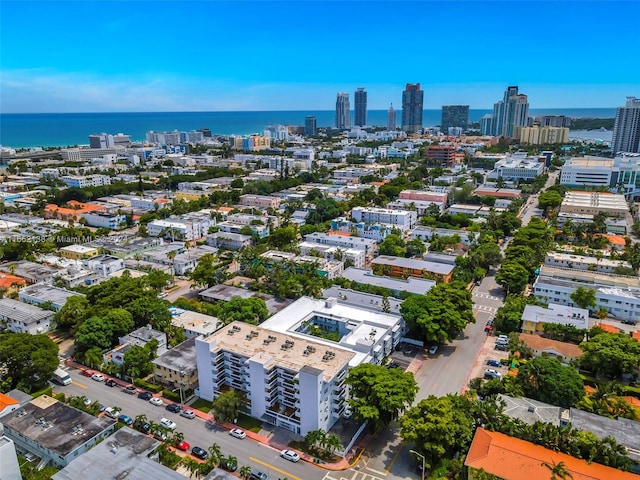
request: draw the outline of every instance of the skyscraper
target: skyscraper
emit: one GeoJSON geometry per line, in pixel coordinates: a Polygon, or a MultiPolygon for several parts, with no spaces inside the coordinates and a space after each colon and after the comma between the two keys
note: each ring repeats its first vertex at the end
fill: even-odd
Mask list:
{"type": "Polygon", "coordinates": [[[493,115],[493,135],[498,136],[513,137],[515,127],[527,126],[529,114],[529,103],[526,95],[518,94],[518,86],[509,86],[505,92],[503,99],[494,104],[493,115]]]}
{"type": "Polygon", "coordinates": [[[446,133],[449,127],[460,127],[464,130],[467,130],[469,119],[469,105],[447,105],[449,106],[442,106],[441,127],[442,132],[446,133]]]}
{"type": "Polygon", "coordinates": [[[625,107],[618,107],[614,125],[611,148],[614,154],[619,152],[640,153],[640,99],[633,97],[627,97],[627,99],[625,107]]]}
{"type": "Polygon", "coordinates": [[[316,117],[314,116],[309,116],[305,117],[305,136],[315,136],[317,132],[317,124],[316,117]]]}
{"type": "Polygon", "coordinates": [[[394,109],[392,104],[391,104],[388,110],[387,119],[387,130],[391,131],[396,129],[396,110],[394,109]]]}
{"type": "Polygon", "coordinates": [[[364,88],[360,87],[355,91],[354,96],[355,109],[354,116],[354,125],[359,126],[365,126],[367,119],[367,93],[364,88]]]}
{"type": "Polygon", "coordinates": [[[415,132],[422,129],[423,101],[424,93],[420,88],[420,83],[415,84],[407,84],[404,92],[402,98],[403,109],[402,114],[402,130],[408,132],[415,132]]]}
{"type": "Polygon", "coordinates": [[[340,92],[337,94],[336,107],[336,128],[341,129],[346,129],[350,128],[351,124],[350,119],[350,110],[349,93],[340,92]]]}

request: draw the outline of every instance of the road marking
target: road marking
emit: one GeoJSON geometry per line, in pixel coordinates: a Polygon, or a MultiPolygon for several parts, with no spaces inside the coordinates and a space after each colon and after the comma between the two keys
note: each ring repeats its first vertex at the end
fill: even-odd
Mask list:
{"type": "MultiPolygon", "coordinates": [[[[389,465],[385,470],[384,476],[388,475],[390,471],[397,459],[402,450],[403,446],[404,445],[400,444],[398,449],[394,456],[393,456],[389,465]]],[[[381,472],[377,472],[375,473],[379,473],[381,472]]]]}
{"type": "Polygon", "coordinates": [[[370,471],[376,474],[383,476],[387,476],[388,472],[388,470],[387,469],[387,473],[381,471],[368,467],[366,467],[366,470],[370,471]]]}
{"type": "Polygon", "coordinates": [[[75,381],[72,381],[72,384],[85,389],[89,389],[88,388],[86,385],[79,383],[75,381]]]}
{"type": "Polygon", "coordinates": [[[288,472],[278,468],[268,463],[253,457],[249,457],[249,459],[258,463],[270,469],[278,472],[293,480],[304,480],[299,477],[295,476],[288,472]]]}

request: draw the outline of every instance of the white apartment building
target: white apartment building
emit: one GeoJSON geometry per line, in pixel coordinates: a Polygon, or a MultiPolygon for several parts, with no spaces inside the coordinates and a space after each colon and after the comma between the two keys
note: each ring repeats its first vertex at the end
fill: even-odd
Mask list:
{"type": "Polygon", "coordinates": [[[526,305],[522,315],[522,332],[531,334],[544,332],[544,324],[569,325],[579,329],[589,329],[589,314],[588,310],[576,307],[572,307],[551,303],[546,307],[535,305],[526,305]]]}
{"type": "Polygon", "coordinates": [[[404,231],[412,229],[417,224],[417,214],[415,211],[399,210],[395,210],[371,207],[356,207],[352,209],[351,214],[355,222],[374,223],[380,223],[390,225],[404,231]]]}
{"type": "Polygon", "coordinates": [[[328,260],[348,261],[349,263],[358,268],[364,268],[367,261],[366,251],[359,249],[325,245],[311,242],[301,242],[297,245],[302,255],[308,255],[312,256],[317,254],[321,255],[323,259],[328,260]]]}
{"type": "Polygon", "coordinates": [[[532,180],[544,173],[545,169],[545,164],[535,157],[527,157],[525,152],[520,153],[516,153],[505,159],[499,160],[494,164],[494,168],[488,175],[489,178],[494,179],[502,178],[508,181],[532,180]]]}
{"type": "Polygon", "coordinates": [[[289,252],[285,252],[274,250],[269,250],[260,256],[263,261],[268,267],[275,262],[276,263],[286,260],[298,264],[302,264],[309,263],[316,264],[316,272],[321,276],[331,280],[341,276],[344,270],[344,265],[343,261],[331,260],[308,255],[297,255],[289,252]]]}
{"type": "Polygon", "coordinates": [[[112,255],[99,255],[97,256],[83,260],[82,264],[84,268],[95,272],[104,277],[108,277],[112,274],[125,268],[123,259],[112,255]]]}
{"type": "Polygon", "coordinates": [[[593,271],[601,273],[615,273],[615,269],[620,267],[625,268],[632,268],[631,263],[620,260],[612,260],[604,258],[599,258],[554,252],[550,252],[545,256],[544,264],[551,267],[572,268],[578,270],[584,270],[593,271]]]}
{"type": "Polygon", "coordinates": [[[439,212],[442,213],[446,207],[446,203],[438,202],[426,201],[403,199],[398,199],[388,203],[386,208],[393,209],[415,211],[419,215],[424,215],[431,206],[434,205],[437,207],[439,212]]]}
{"type": "Polygon", "coordinates": [[[429,202],[446,204],[448,199],[448,192],[444,191],[420,190],[402,190],[399,195],[399,199],[404,200],[409,200],[425,202],[429,202]]]}
{"type": "Polygon", "coordinates": [[[349,363],[355,356],[354,352],[320,342],[314,337],[303,338],[240,322],[234,322],[226,327],[206,337],[196,337],[196,361],[198,369],[199,396],[210,401],[217,397],[225,388],[232,388],[246,394],[246,410],[251,416],[302,435],[312,430],[321,429],[328,430],[340,417],[346,406],[347,388],[344,382],[348,372],[349,363]]]}
{"type": "Polygon", "coordinates": [[[430,241],[435,237],[452,237],[457,235],[460,239],[460,243],[468,246],[475,242],[478,236],[476,233],[467,231],[439,228],[424,226],[416,226],[411,232],[411,239],[418,239],[424,241],[430,241]]]}
{"type": "Polygon", "coordinates": [[[117,230],[126,227],[127,218],[126,215],[122,214],[99,212],[89,212],[87,213],[82,213],[81,218],[85,219],[87,225],[92,227],[101,228],[107,228],[113,230],[117,230]]]}
{"type": "Polygon", "coordinates": [[[561,185],[574,186],[585,186],[606,187],[617,190],[621,186],[624,190],[625,196],[636,197],[640,195],[640,153],[619,153],[614,159],[589,156],[572,158],[562,167],[560,181],[561,185]]]}
{"type": "Polygon", "coordinates": [[[0,298],[0,323],[3,323],[9,331],[16,333],[28,333],[33,335],[45,333],[50,330],[53,319],[54,312],[49,310],[45,310],[36,306],[18,301],[8,298],[0,298]]]}
{"type": "Polygon", "coordinates": [[[77,176],[70,175],[60,177],[60,180],[64,182],[68,187],[73,188],[82,188],[94,186],[94,187],[107,185],[111,185],[111,177],[104,175],[99,175],[77,176]]]}
{"type": "Polygon", "coordinates": [[[60,153],[63,160],[70,162],[86,161],[91,159],[113,154],[124,156],[126,149],[121,146],[116,146],[112,148],[78,148],[62,149],[60,153]]]}
{"type": "Polygon", "coordinates": [[[130,196],[130,204],[131,208],[149,211],[154,210],[157,208],[160,209],[166,206],[170,203],[170,200],[162,198],[152,198],[146,197],[130,196]]]}
{"type": "Polygon", "coordinates": [[[546,266],[542,266],[538,277],[533,286],[534,295],[548,302],[562,305],[575,306],[570,296],[579,286],[595,290],[596,306],[593,310],[597,310],[601,307],[605,308],[612,317],[636,322],[640,321],[640,277],[624,277],[591,272],[583,272],[570,269],[565,269],[546,266]]]}
{"type": "Polygon", "coordinates": [[[256,195],[250,194],[240,195],[239,205],[248,206],[262,209],[271,208],[277,208],[280,206],[281,200],[279,197],[272,196],[256,195]]]}
{"type": "Polygon", "coordinates": [[[354,249],[365,251],[366,261],[370,261],[374,257],[378,250],[378,245],[376,241],[359,237],[355,237],[340,235],[333,235],[325,233],[315,232],[310,234],[305,235],[305,241],[308,242],[323,245],[339,247],[343,249],[354,249]]]}
{"type": "Polygon", "coordinates": [[[147,231],[150,236],[164,236],[168,238],[186,241],[191,241],[200,239],[207,235],[209,227],[216,225],[210,217],[210,213],[206,211],[187,214],[180,217],[172,216],[166,219],[155,220],[147,224],[147,231]]]}
{"type": "Polygon", "coordinates": [[[239,250],[252,244],[252,236],[225,232],[219,232],[207,235],[206,239],[207,245],[215,247],[231,249],[232,250],[239,250]]]}
{"type": "Polygon", "coordinates": [[[560,207],[560,212],[564,213],[586,215],[596,215],[599,213],[605,213],[610,216],[623,217],[629,212],[629,207],[624,196],[605,192],[570,191],[565,194],[560,207]]]}

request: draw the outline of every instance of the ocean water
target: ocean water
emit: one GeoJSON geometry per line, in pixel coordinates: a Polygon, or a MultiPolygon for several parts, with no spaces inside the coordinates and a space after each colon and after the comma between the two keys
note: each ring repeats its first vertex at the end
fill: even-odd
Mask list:
{"type": "MultiPolygon", "coordinates": [[[[185,131],[208,128],[215,134],[228,135],[232,134],[243,135],[263,132],[266,125],[274,124],[293,125],[304,125],[305,116],[312,115],[316,117],[318,127],[328,127],[334,124],[334,111],[244,111],[240,112],[150,112],[128,113],[0,114],[0,145],[16,148],[80,145],[88,144],[88,136],[95,133],[126,134],[131,136],[132,140],[143,141],[147,131],[167,131],[180,130],[185,131]]],[[[564,115],[579,118],[583,117],[610,118],[615,117],[615,108],[586,109],[532,109],[529,115],[564,115]]],[[[369,110],[367,121],[369,125],[387,125],[387,110],[369,110]]],[[[427,127],[441,124],[441,110],[425,110],[423,114],[423,125],[427,127]]],[[[470,109],[470,121],[477,121],[492,110],[482,109],[470,109]]],[[[397,110],[398,124],[401,119],[401,111],[397,110]]]]}

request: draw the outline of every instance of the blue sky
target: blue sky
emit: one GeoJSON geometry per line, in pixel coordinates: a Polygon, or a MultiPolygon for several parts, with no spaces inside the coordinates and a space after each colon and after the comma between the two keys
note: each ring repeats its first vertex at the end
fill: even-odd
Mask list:
{"type": "Polygon", "coordinates": [[[615,107],[623,104],[626,96],[640,96],[640,36],[638,32],[640,1],[495,1],[353,1],[258,1],[60,1],[0,0],[0,112],[7,113],[140,111],[319,110],[334,109],[336,91],[352,92],[361,85],[367,89],[370,109],[386,109],[391,102],[399,108],[404,84],[420,82],[425,92],[425,108],[439,108],[444,104],[468,104],[473,108],[490,108],[509,84],[517,84],[528,96],[532,108],[577,107],[615,107]]]}

